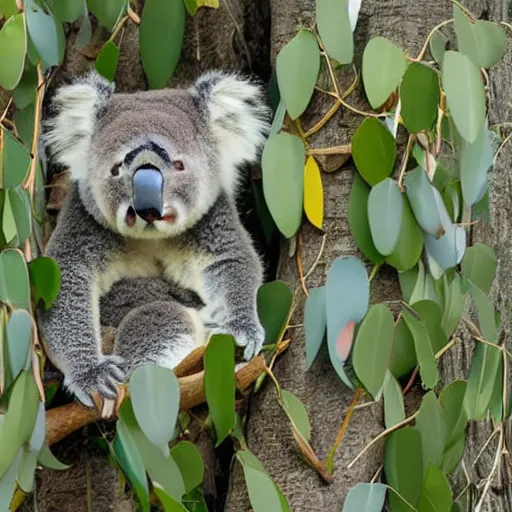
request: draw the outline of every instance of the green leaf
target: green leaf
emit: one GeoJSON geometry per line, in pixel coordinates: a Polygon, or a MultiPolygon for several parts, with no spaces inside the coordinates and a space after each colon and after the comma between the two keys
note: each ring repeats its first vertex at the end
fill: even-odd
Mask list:
{"type": "Polygon", "coordinates": [[[25,11],[28,31],[32,42],[46,68],[59,65],[63,59],[65,38],[62,23],[55,19],[51,10],[44,3],[44,9],[37,4],[34,0],[24,0],[25,11]]]}
{"type": "MultiPolygon", "coordinates": [[[[84,0],[52,0],[47,2],[52,10],[55,16],[62,22],[72,23],[78,19],[82,15],[84,7],[84,0]]],[[[107,3],[113,3],[111,1],[107,3]]]]}
{"type": "Polygon", "coordinates": [[[437,30],[433,34],[429,44],[431,54],[435,61],[440,65],[442,64],[444,56],[449,39],[439,30],[437,30]]]}
{"type": "Polygon", "coordinates": [[[430,462],[438,467],[441,463],[447,439],[446,424],[444,411],[439,402],[434,391],[430,391],[423,396],[416,420],[416,429],[420,432],[422,443],[423,465],[424,469],[426,469],[430,462]]]}
{"type": "Polygon", "coordinates": [[[439,396],[440,405],[444,408],[447,439],[447,445],[451,444],[464,434],[465,427],[467,423],[467,416],[466,411],[463,405],[468,382],[461,380],[454,380],[444,387],[439,396]]]}
{"type": "MultiPolygon", "coordinates": [[[[384,469],[387,482],[394,489],[414,507],[417,503],[421,492],[423,480],[423,468],[421,444],[421,438],[420,434],[416,429],[409,427],[405,427],[390,434],[385,443],[384,469]]],[[[394,493],[390,493],[389,498],[392,512],[410,512],[410,508],[398,497],[394,493]]]]}
{"type": "Polygon", "coordinates": [[[479,69],[463,54],[453,51],[447,51],[444,56],[442,71],[442,86],[446,95],[447,105],[451,112],[456,127],[460,134],[467,142],[474,143],[478,135],[484,124],[485,116],[485,97],[482,79],[479,69]]]}
{"type": "Polygon", "coordinates": [[[467,281],[469,288],[471,298],[477,310],[480,330],[485,340],[496,344],[498,340],[498,329],[496,324],[495,311],[489,299],[482,291],[469,281],[467,281]]]}
{"type": "Polygon", "coordinates": [[[416,366],[417,362],[414,340],[410,330],[409,329],[401,317],[394,329],[394,335],[392,352],[390,360],[389,369],[395,378],[399,379],[410,373],[411,370],[416,366]]]}
{"type": "Polygon", "coordinates": [[[453,278],[453,279],[449,284],[446,276],[443,276],[443,285],[445,300],[445,307],[443,312],[442,323],[443,329],[447,337],[450,338],[459,324],[465,305],[465,294],[462,293],[460,276],[457,272],[453,278]]]}
{"type": "Polygon", "coordinates": [[[344,363],[348,358],[352,342],[352,336],[343,336],[344,331],[350,323],[354,327],[356,323],[360,322],[366,313],[369,301],[369,283],[366,269],[359,259],[351,258],[336,258],[331,265],[327,274],[326,291],[328,344],[330,360],[341,379],[350,387],[353,387],[351,383],[343,370],[344,363]]]}
{"type": "Polygon", "coordinates": [[[485,294],[489,294],[495,276],[497,265],[497,261],[494,250],[490,247],[481,243],[475,243],[466,250],[461,266],[462,274],[485,294]]]}
{"type": "MultiPolygon", "coordinates": [[[[18,13],[17,5],[16,4],[16,0],[0,0],[0,18],[5,18],[6,20],[18,13]]],[[[1,500],[0,500],[1,503],[3,501],[1,500]]]]}
{"type": "Polygon", "coordinates": [[[368,218],[373,241],[380,254],[387,256],[393,252],[398,240],[402,223],[404,203],[402,194],[396,182],[390,178],[386,178],[373,187],[370,193],[368,201],[368,218]]]}
{"type": "Polygon", "coordinates": [[[488,188],[488,170],[493,164],[493,149],[491,144],[490,133],[487,128],[487,122],[485,119],[473,144],[461,139],[460,144],[460,158],[459,162],[462,193],[465,203],[470,207],[482,199],[488,188]]]}
{"type": "Polygon", "coordinates": [[[179,61],[183,42],[185,23],[185,8],[182,0],[146,0],[142,13],[139,34],[141,61],[151,89],[160,89],[165,87],[172,76],[179,61]]]}
{"type": "Polygon", "coordinates": [[[263,151],[262,160],[263,190],[266,203],[278,228],[286,238],[291,238],[299,228],[302,220],[305,147],[300,138],[286,133],[281,133],[268,139],[263,151]]]}
{"type": "Polygon", "coordinates": [[[180,391],[177,379],[173,371],[169,369],[151,364],[138,367],[133,371],[129,381],[129,387],[133,408],[137,422],[148,439],[156,446],[160,448],[166,456],[169,452],[168,442],[172,439],[180,405],[180,391]]]}
{"type": "Polygon", "coordinates": [[[44,444],[46,432],[45,415],[46,417],[45,409],[45,405],[43,402],[39,402],[37,415],[33,431],[29,440],[28,444],[28,448],[37,455],[41,450],[44,444]]]}
{"type": "Polygon", "coordinates": [[[8,59],[2,59],[2,65],[0,68],[0,87],[10,91],[15,88],[21,79],[24,70],[25,56],[27,49],[27,41],[25,31],[24,18],[24,14],[15,14],[6,21],[0,31],[0,55],[4,56],[9,55],[8,59]]]}
{"type": "Polygon", "coordinates": [[[302,402],[292,393],[282,388],[281,393],[282,399],[286,410],[293,423],[302,436],[309,442],[311,437],[311,427],[306,409],[302,402]]]}
{"type": "Polygon", "coordinates": [[[456,470],[463,457],[465,448],[465,435],[463,434],[458,438],[453,441],[450,445],[448,445],[444,452],[441,467],[442,472],[446,474],[451,473],[456,470]]]}
{"type": "Polygon", "coordinates": [[[9,363],[9,367],[12,380],[15,380],[25,365],[31,341],[33,323],[31,316],[27,311],[20,309],[15,309],[12,313],[9,319],[6,330],[7,338],[7,354],[9,363]]]}
{"type": "Polygon", "coordinates": [[[466,390],[464,397],[464,406],[468,420],[483,420],[487,414],[492,396],[496,376],[498,372],[499,366],[502,360],[501,351],[486,344],[478,343],[475,350],[470,369],[466,390]]]}
{"type": "Polygon", "coordinates": [[[217,436],[216,447],[224,440],[235,425],[235,394],[236,390],[234,357],[235,351],[233,336],[213,335],[206,348],[204,356],[204,365],[205,375],[204,382],[206,399],[215,428],[217,436]]]}
{"type": "Polygon", "coordinates": [[[389,265],[400,271],[407,271],[417,264],[422,252],[424,243],[422,232],[415,219],[407,197],[403,197],[403,217],[401,223],[400,233],[392,253],[386,257],[385,262],[389,265]]]}
{"type": "Polygon", "coordinates": [[[219,8],[219,0],[184,0],[187,10],[191,16],[195,16],[197,11],[200,7],[219,8]]]}
{"type": "Polygon", "coordinates": [[[434,188],[429,181],[426,172],[419,166],[405,174],[404,184],[408,198],[416,220],[421,228],[426,232],[435,237],[442,235],[444,231],[441,223],[441,219],[434,193],[434,188]]]}
{"type": "Polygon", "coordinates": [[[316,19],[318,31],[324,47],[329,57],[336,60],[341,64],[348,64],[352,62],[353,56],[353,39],[349,16],[349,0],[316,0],[316,19]]]}
{"type": "Polygon", "coordinates": [[[98,73],[108,80],[112,82],[115,76],[117,68],[119,55],[119,49],[110,39],[101,49],[96,59],[95,66],[98,73]]]}
{"type": "Polygon", "coordinates": [[[384,410],[384,416],[386,429],[393,427],[405,419],[405,411],[401,386],[389,370],[387,370],[383,388],[384,410]]]}
{"type": "Polygon", "coordinates": [[[17,109],[24,109],[29,105],[34,103],[36,97],[37,77],[37,68],[34,66],[26,66],[24,72],[20,81],[16,87],[12,92],[12,96],[17,109]]]}
{"type": "Polygon", "coordinates": [[[431,130],[437,116],[438,107],[440,96],[439,81],[437,73],[432,69],[420,63],[413,62],[409,64],[403,76],[400,87],[401,109],[401,115],[409,133],[415,133],[426,130],[431,130]]]}
{"type": "Polygon", "coordinates": [[[34,485],[35,472],[37,464],[37,458],[36,454],[30,451],[26,447],[22,451],[17,473],[17,481],[20,487],[23,492],[28,493],[32,492],[34,485]]]}
{"type": "Polygon", "coordinates": [[[13,496],[15,490],[16,482],[16,477],[18,469],[22,451],[21,447],[16,454],[4,475],[0,477],[0,504],[2,504],[3,510],[7,512],[13,496]]]}
{"type": "Polygon", "coordinates": [[[417,289],[422,280],[419,278],[424,277],[424,268],[423,262],[418,262],[418,266],[410,269],[406,271],[399,271],[398,274],[399,282],[403,300],[410,304],[411,302],[411,298],[417,289]],[[423,275],[423,276],[420,276],[420,271],[423,275]]]}
{"type": "Polygon", "coordinates": [[[355,343],[352,360],[355,371],[358,377],[365,387],[375,399],[383,386],[391,354],[392,348],[394,328],[394,321],[393,316],[385,304],[376,304],[371,307],[360,325],[355,343]]]}
{"type": "Polygon", "coordinates": [[[36,304],[42,299],[47,311],[56,299],[60,290],[61,282],[61,275],[58,263],[53,259],[49,257],[39,257],[29,263],[29,273],[33,297],[36,304]]]}
{"type": "Polygon", "coordinates": [[[187,510],[178,500],[171,495],[157,482],[153,482],[154,487],[154,491],[163,506],[164,512],[186,512],[187,510]]]}
{"type": "Polygon", "coordinates": [[[11,133],[11,132],[2,126],[1,129],[1,138],[3,138],[3,150],[1,155],[0,172],[0,176],[3,177],[3,188],[14,188],[23,182],[28,172],[31,162],[29,153],[26,149],[11,133]]]}
{"type": "Polygon", "coordinates": [[[449,342],[442,328],[441,321],[442,323],[442,313],[440,307],[435,302],[427,300],[423,300],[418,302],[417,302],[412,306],[426,326],[433,351],[436,354],[449,342]]]}
{"type": "Polygon", "coordinates": [[[178,466],[184,481],[185,487],[185,491],[188,493],[203,482],[204,472],[204,463],[200,453],[194,444],[188,441],[182,441],[171,448],[171,455],[178,466]]]}
{"type": "Polygon", "coordinates": [[[125,398],[119,410],[119,419],[124,423],[130,434],[135,444],[142,459],[143,464],[152,481],[160,483],[174,498],[179,500],[185,492],[185,485],[179,468],[175,460],[170,456],[166,457],[161,450],[148,440],[140,428],[135,417],[132,405],[131,398],[125,398]]]}
{"type": "Polygon", "coordinates": [[[301,30],[280,50],[276,58],[276,71],[279,90],[289,115],[295,121],[306,109],[313,93],[320,67],[320,51],[315,36],[309,30],[301,30]]]}
{"type": "Polygon", "coordinates": [[[395,139],[388,129],[380,122],[374,118],[366,118],[357,129],[352,139],[352,155],[357,168],[364,180],[372,187],[376,185],[390,175],[393,169],[396,156],[396,152],[395,139]]]}
{"type": "Polygon", "coordinates": [[[46,443],[44,443],[42,448],[38,455],[38,462],[43,466],[49,469],[56,470],[66,470],[70,468],[70,466],[64,464],[59,461],[52,453],[46,443]]]}
{"type": "Polygon", "coordinates": [[[325,336],[327,324],[326,301],[326,287],[311,289],[309,295],[306,299],[304,313],[304,326],[306,345],[306,366],[308,370],[311,367],[323,342],[325,336]]]}
{"type": "Polygon", "coordinates": [[[393,91],[397,88],[406,68],[406,60],[403,51],[386,38],[382,37],[375,37],[368,42],[363,53],[362,70],[362,78],[367,97],[372,108],[376,109],[384,104],[393,91]]]}
{"type": "Polygon", "coordinates": [[[21,251],[14,249],[6,249],[0,253],[0,300],[9,303],[14,307],[29,310],[30,308],[30,295],[28,273],[27,267],[21,251]]]}
{"type": "Polygon", "coordinates": [[[208,508],[206,503],[201,489],[196,487],[193,491],[185,495],[182,500],[185,505],[188,512],[208,512],[208,508]]]}
{"type": "Polygon", "coordinates": [[[291,289],[284,281],[278,280],[263,284],[258,290],[257,297],[257,307],[260,320],[266,332],[266,343],[276,343],[288,318],[292,304],[293,296],[291,289]]]}
{"type": "Polygon", "coordinates": [[[417,279],[413,289],[407,301],[411,306],[416,303],[422,300],[425,290],[425,271],[423,263],[420,259],[418,265],[417,279]]]}
{"type": "Polygon", "coordinates": [[[370,193],[370,189],[359,173],[355,173],[350,195],[348,209],[348,220],[351,233],[357,246],[364,256],[375,264],[381,264],[385,259],[376,249],[372,239],[368,217],[368,198],[370,193]]]}
{"type": "Polygon", "coordinates": [[[454,26],[458,44],[458,50],[465,55],[479,68],[490,68],[500,61],[506,51],[507,43],[507,39],[504,30],[497,24],[492,22],[481,20],[476,20],[473,24],[459,7],[454,4],[454,26]]]}
{"type": "Polygon", "coordinates": [[[0,453],[0,478],[5,474],[15,457],[19,447],[29,440],[33,431],[37,416],[38,411],[39,397],[37,386],[32,373],[23,371],[15,381],[13,389],[9,399],[9,403],[0,432],[0,446],[2,446],[0,453]]]}
{"type": "Polygon", "coordinates": [[[146,474],[143,462],[136,445],[130,434],[129,430],[122,421],[117,421],[116,426],[117,435],[113,444],[113,451],[117,461],[134,489],[143,512],[149,512],[150,508],[149,501],[149,492],[146,474]]]}
{"type": "Polygon", "coordinates": [[[452,505],[452,492],[448,480],[440,469],[431,463],[426,470],[422,489],[418,503],[418,510],[426,512],[449,512],[452,505]]]}
{"type": "Polygon", "coordinates": [[[9,189],[4,191],[0,191],[1,196],[0,199],[3,200],[2,225],[2,231],[4,236],[7,243],[11,243],[15,239],[17,235],[16,222],[10,200],[9,189]]]}
{"type": "MultiPolygon", "coordinates": [[[[31,147],[33,136],[33,132],[35,109],[35,104],[31,104],[21,110],[16,110],[14,117],[15,124],[18,130],[18,133],[23,143],[27,147],[31,147]]],[[[28,159],[30,157],[27,152],[28,159]]],[[[21,181],[24,179],[22,177],[21,181]]],[[[27,169],[28,172],[28,166],[27,169]]]]}
{"type": "Polygon", "coordinates": [[[412,315],[408,310],[402,310],[402,316],[413,337],[415,346],[417,359],[420,369],[420,376],[424,387],[428,389],[434,388],[438,381],[438,371],[436,362],[426,326],[412,315]]]}
{"type": "MultiPolygon", "coordinates": [[[[110,0],[106,2],[103,0],[87,0],[88,10],[98,19],[100,23],[111,32],[117,22],[125,12],[127,3],[127,0],[110,0]]],[[[161,15],[164,16],[166,12],[162,12],[161,15]]],[[[152,3],[150,2],[145,2],[145,4],[152,3]]]]}
{"type": "Polygon", "coordinates": [[[30,217],[31,213],[30,204],[30,199],[27,191],[18,186],[17,188],[8,190],[9,199],[16,225],[16,229],[18,238],[18,245],[23,245],[26,239],[30,237],[31,229],[30,217]]]}
{"type": "Polygon", "coordinates": [[[254,512],[265,512],[272,511],[278,512],[283,510],[281,499],[277,488],[262,466],[253,454],[247,450],[239,450],[236,454],[238,460],[242,465],[249,496],[250,502],[254,512]]]}
{"type": "Polygon", "coordinates": [[[343,506],[342,512],[382,512],[386,496],[387,489],[386,485],[379,483],[358,483],[349,490],[343,506]]]}

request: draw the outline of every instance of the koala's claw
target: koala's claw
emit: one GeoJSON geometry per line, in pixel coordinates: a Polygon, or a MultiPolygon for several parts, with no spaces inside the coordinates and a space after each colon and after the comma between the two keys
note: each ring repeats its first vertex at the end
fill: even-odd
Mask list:
{"type": "Polygon", "coordinates": [[[123,359],[118,356],[105,356],[99,364],[83,372],[73,375],[69,375],[65,377],[64,384],[76,397],[78,400],[88,407],[95,407],[92,398],[93,393],[98,393],[102,398],[113,400],[117,398],[119,390],[119,385],[123,383],[125,378],[125,372],[120,368],[123,363],[123,359]]]}
{"type": "Polygon", "coordinates": [[[258,355],[261,350],[265,340],[265,330],[257,320],[253,322],[229,322],[221,329],[224,334],[229,334],[233,336],[237,345],[241,347],[245,347],[244,354],[244,359],[247,361],[258,355]]]}

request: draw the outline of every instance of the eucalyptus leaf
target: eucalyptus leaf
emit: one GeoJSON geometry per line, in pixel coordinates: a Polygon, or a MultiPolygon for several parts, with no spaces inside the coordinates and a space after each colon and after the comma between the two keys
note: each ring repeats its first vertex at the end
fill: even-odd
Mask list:
{"type": "Polygon", "coordinates": [[[386,38],[378,36],[372,39],[367,44],[363,53],[362,70],[362,78],[367,97],[372,108],[376,109],[383,104],[397,87],[406,69],[406,60],[403,51],[386,38]]]}
{"type": "Polygon", "coordinates": [[[308,370],[313,363],[324,340],[327,326],[326,297],[326,287],[311,289],[309,295],[306,299],[304,313],[304,326],[306,345],[306,366],[308,370]]]}
{"type": "Polygon", "coordinates": [[[112,82],[115,76],[117,68],[119,56],[119,49],[110,39],[101,49],[96,59],[95,64],[96,71],[106,79],[112,82]]]}
{"type": "Polygon", "coordinates": [[[439,65],[442,64],[445,51],[449,40],[440,30],[436,30],[432,36],[429,45],[431,54],[434,59],[439,65]]]}
{"type": "Polygon", "coordinates": [[[385,304],[376,304],[371,307],[360,325],[354,347],[352,361],[355,371],[359,379],[374,398],[378,395],[384,383],[391,355],[393,341],[394,325],[394,321],[393,316],[385,304]]]}
{"type": "Polygon", "coordinates": [[[9,130],[2,126],[0,128],[2,132],[1,136],[3,139],[3,151],[1,155],[0,169],[1,171],[0,176],[3,177],[3,188],[14,188],[22,183],[27,175],[31,162],[30,155],[26,148],[14,136],[9,130]]]}
{"type": "Polygon", "coordinates": [[[365,119],[358,128],[352,138],[352,156],[359,172],[363,178],[370,186],[374,186],[389,176],[392,171],[396,156],[396,150],[395,139],[388,129],[380,122],[376,119],[371,117],[365,119]]]}
{"type": "Polygon", "coordinates": [[[393,251],[398,241],[402,224],[404,203],[402,194],[396,182],[390,178],[386,178],[373,187],[370,193],[368,201],[368,218],[373,241],[379,253],[385,256],[389,256],[393,251]]]}
{"type": "Polygon", "coordinates": [[[220,335],[213,335],[206,348],[204,356],[204,365],[205,375],[204,382],[206,399],[213,422],[217,436],[217,446],[226,438],[235,425],[235,394],[236,390],[235,371],[235,346],[232,336],[220,335]]]}
{"type": "Polygon", "coordinates": [[[464,398],[467,387],[467,382],[463,380],[454,380],[444,387],[439,396],[439,401],[444,410],[447,439],[447,445],[451,444],[464,435],[465,427],[467,423],[467,414],[464,405],[464,398]]]}
{"type": "Polygon", "coordinates": [[[318,31],[323,44],[329,56],[337,61],[341,64],[348,64],[352,62],[353,56],[353,41],[352,30],[349,15],[349,0],[316,0],[316,19],[318,31]]]}
{"type": "Polygon", "coordinates": [[[18,468],[17,475],[17,481],[21,490],[26,493],[29,493],[33,491],[34,485],[35,472],[37,464],[37,458],[36,454],[30,451],[25,447],[22,452],[18,468]]]}
{"type": "Polygon", "coordinates": [[[286,410],[296,428],[304,438],[306,441],[310,441],[311,435],[311,427],[307,411],[302,402],[292,393],[284,389],[281,392],[282,399],[286,410]]]}
{"type": "Polygon", "coordinates": [[[422,489],[418,503],[418,510],[426,512],[449,512],[452,505],[452,492],[448,480],[441,470],[435,464],[430,464],[426,470],[422,489]]]}
{"type": "Polygon", "coordinates": [[[54,14],[61,22],[65,22],[72,23],[78,19],[82,15],[83,9],[83,0],[52,0],[47,2],[54,14]]]}
{"type": "Polygon", "coordinates": [[[31,219],[30,200],[27,189],[25,190],[20,187],[8,190],[9,199],[16,225],[16,229],[18,238],[18,245],[23,245],[27,238],[29,238],[31,233],[31,219]]]}
{"type": "Polygon", "coordinates": [[[6,330],[7,338],[7,358],[9,362],[9,367],[12,379],[15,380],[25,365],[27,358],[32,336],[32,331],[33,325],[31,315],[25,310],[19,309],[15,309],[12,313],[9,319],[6,330]]]}
{"type": "MultiPolygon", "coordinates": [[[[127,4],[127,0],[110,0],[106,1],[102,0],[87,0],[88,9],[99,21],[102,25],[110,31],[112,30],[125,11],[127,4]]],[[[165,15],[165,11],[163,11],[161,15],[165,15]]]]}
{"type": "Polygon", "coordinates": [[[373,242],[368,219],[368,198],[370,193],[370,189],[359,173],[355,173],[348,205],[348,220],[351,233],[357,246],[364,256],[375,264],[380,264],[384,261],[384,257],[377,251],[373,242]]]}
{"type": "Polygon", "coordinates": [[[410,373],[410,372],[417,364],[416,352],[414,340],[411,332],[402,317],[395,326],[394,333],[393,346],[390,360],[389,369],[393,376],[397,379],[399,379],[410,373]]]}
{"type": "Polygon", "coordinates": [[[449,474],[455,471],[460,463],[463,457],[466,443],[466,438],[464,434],[458,438],[453,441],[445,450],[440,468],[444,474],[449,474]]]}
{"type": "Polygon", "coordinates": [[[359,483],[350,489],[345,500],[342,512],[380,512],[383,508],[386,496],[387,488],[383,483],[359,483]]]}
{"type": "Polygon", "coordinates": [[[445,306],[442,318],[442,327],[447,337],[450,338],[459,324],[465,305],[466,300],[465,293],[462,292],[460,275],[457,272],[450,283],[446,277],[447,276],[443,276],[443,287],[445,299],[445,306]]]}
{"type": "Polygon", "coordinates": [[[28,445],[29,449],[37,455],[43,447],[45,439],[46,431],[46,424],[45,422],[46,418],[45,405],[43,402],[39,402],[38,411],[33,431],[29,440],[28,445]]]}
{"type": "Polygon", "coordinates": [[[6,472],[0,478],[0,503],[3,507],[2,511],[8,512],[10,507],[9,506],[13,497],[16,485],[16,477],[22,452],[22,448],[20,448],[15,455],[13,459],[6,472]]]}
{"type": "Polygon", "coordinates": [[[2,222],[2,232],[6,242],[11,243],[16,240],[17,234],[16,221],[10,200],[9,190],[4,191],[0,191],[1,199],[3,203],[2,222]]]}
{"type": "Polygon", "coordinates": [[[161,449],[166,456],[169,452],[168,444],[172,438],[180,406],[180,391],[177,379],[173,371],[169,369],[155,365],[146,365],[135,368],[130,378],[129,388],[135,415],[138,423],[144,433],[153,444],[161,449]]]}
{"type": "Polygon", "coordinates": [[[291,289],[284,281],[276,280],[264,284],[258,289],[257,298],[257,307],[260,320],[266,332],[266,343],[272,344],[277,342],[286,323],[292,306],[293,296],[291,289]]]}
{"type": "Polygon", "coordinates": [[[43,466],[49,469],[55,470],[59,470],[63,471],[64,470],[69,469],[70,466],[64,464],[59,461],[52,453],[46,443],[44,443],[42,448],[38,455],[38,462],[43,466]]]}
{"type": "Polygon", "coordinates": [[[406,300],[411,306],[420,301],[421,301],[424,295],[425,283],[425,269],[422,261],[420,259],[418,262],[418,272],[416,273],[417,277],[416,282],[409,297],[406,300]]]}
{"type": "Polygon", "coordinates": [[[185,490],[187,493],[192,491],[193,489],[202,484],[204,476],[204,463],[201,454],[194,444],[188,441],[182,441],[171,448],[171,455],[178,466],[185,485],[185,490]]]}
{"type": "Polygon", "coordinates": [[[467,142],[472,143],[477,139],[478,135],[484,124],[485,116],[485,97],[482,79],[479,69],[463,54],[450,50],[445,53],[442,68],[442,86],[446,96],[447,105],[451,112],[456,127],[460,134],[467,142]]]}
{"type": "Polygon", "coordinates": [[[27,40],[25,31],[24,14],[15,14],[9,17],[0,30],[0,55],[4,56],[9,55],[8,59],[4,57],[0,69],[0,87],[9,90],[13,90],[21,80],[24,69],[25,57],[27,49],[27,40]]]}
{"type": "Polygon", "coordinates": [[[23,109],[35,102],[37,84],[38,80],[37,73],[37,68],[34,66],[28,66],[26,65],[20,81],[16,87],[12,92],[12,97],[17,109],[23,109]]]}
{"type": "Polygon", "coordinates": [[[442,328],[442,312],[439,306],[435,302],[427,300],[422,300],[415,303],[412,307],[420,317],[422,321],[426,326],[433,351],[435,354],[448,344],[448,338],[442,328]]]}
{"type": "Polygon", "coordinates": [[[477,310],[480,330],[486,341],[494,343],[497,343],[498,339],[498,329],[496,324],[495,311],[488,297],[477,287],[472,282],[465,280],[467,281],[471,298],[477,310]]]}
{"type": "Polygon", "coordinates": [[[61,286],[61,275],[59,265],[53,258],[47,257],[39,257],[29,262],[29,271],[32,294],[36,305],[42,300],[47,311],[50,308],[57,297],[61,286]]]}
{"type": "Polygon", "coordinates": [[[159,500],[163,507],[164,512],[187,512],[187,510],[180,501],[179,501],[165,490],[158,482],[154,482],[154,491],[159,500]]]}
{"type": "Polygon", "coordinates": [[[281,133],[268,139],[263,151],[262,160],[263,188],[266,203],[278,228],[286,238],[291,238],[296,232],[300,226],[303,209],[303,192],[305,148],[300,138],[286,133],[281,133]]]}
{"type": "Polygon", "coordinates": [[[384,417],[386,429],[388,429],[396,425],[405,419],[405,410],[401,386],[389,370],[387,370],[383,388],[384,410],[384,417]]]}
{"type": "Polygon", "coordinates": [[[186,16],[183,0],[146,0],[142,12],[139,34],[141,61],[151,89],[163,89],[173,75],[180,58],[183,42],[186,16]]]}
{"type": "Polygon", "coordinates": [[[481,243],[475,243],[466,250],[461,266],[462,274],[485,294],[489,294],[492,284],[494,280],[497,266],[497,260],[494,250],[490,247],[481,243]]]}
{"type": "Polygon", "coordinates": [[[30,292],[27,267],[21,251],[14,249],[6,249],[0,253],[0,300],[9,303],[14,307],[30,310],[30,292]]]}

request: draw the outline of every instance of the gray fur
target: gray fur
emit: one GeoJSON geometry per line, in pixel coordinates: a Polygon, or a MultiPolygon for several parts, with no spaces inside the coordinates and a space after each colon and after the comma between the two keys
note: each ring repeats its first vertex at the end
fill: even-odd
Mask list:
{"type": "Polygon", "coordinates": [[[210,333],[232,334],[248,360],[260,351],[264,340],[264,332],[257,314],[256,293],[263,280],[263,268],[250,238],[241,224],[234,203],[240,163],[255,161],[268,129],[266,111],[258,87],[231,75],[207,73],[189,90],[165,90],[114,95],[113,86],[93,73],[58,92],[55,101],[56,116],[45,123],[44,141],[53,157],[69,168],[72,186],[45,252],[60,264],[62,276],[61,291],[51,310],[41,314],[40,326],[49,357],[64,374],[66,387],[87,405],[92,405],[90,394],[97,392],[109,399],[117,397],[117,385],[125,381],[136,366],[151,363],[173,368],[196,346],[206,342],[210,333]],[[127,222],[132,193],[131,179],[137,167],[148,163],[159,168],[164,176],[164,204],[178,213],[174,221],[162,220],[150,225],[138,217],[134,226],[127,222]],[[119,326],[113,354],[105,355],[101,352],[100,326],[119,326]],[[176,159],[184,162],[185,171],[178,170],[173,163],[176,159]],[[112,175],[111,168],[120,163],[118,176],[112,175]]]}

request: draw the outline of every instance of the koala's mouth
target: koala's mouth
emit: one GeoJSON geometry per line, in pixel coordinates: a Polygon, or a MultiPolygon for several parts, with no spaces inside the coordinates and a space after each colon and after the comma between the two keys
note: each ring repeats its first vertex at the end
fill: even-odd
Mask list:
{"type": "MultiPolygon", "coordinates": [[[[153,215],[149,213],[145,215],[143,219],[146,224],[144,229],[155,229],[155,222],[164,222],[175,223],[177,219],[177,214],[176,209],[170,208],[160,217],[153,215]]],[[[132,205],[128,207],[125,217],[125,221],[128,227],[134,227],[137,223],[137,213],[132,205]]]]}

